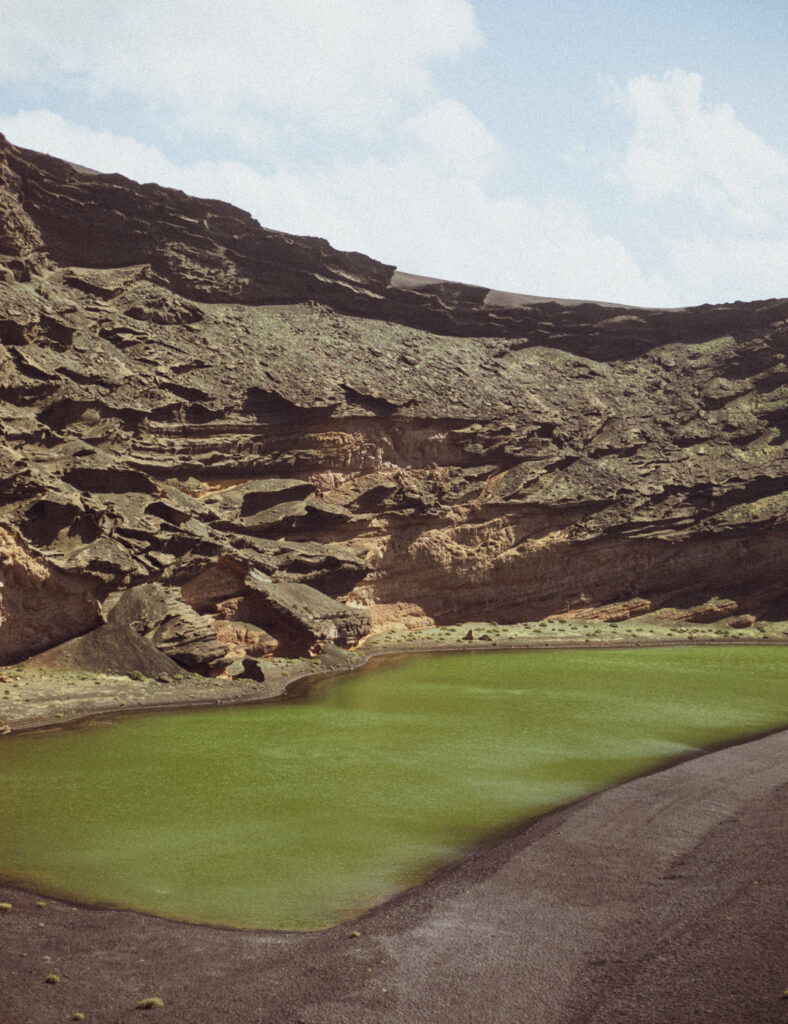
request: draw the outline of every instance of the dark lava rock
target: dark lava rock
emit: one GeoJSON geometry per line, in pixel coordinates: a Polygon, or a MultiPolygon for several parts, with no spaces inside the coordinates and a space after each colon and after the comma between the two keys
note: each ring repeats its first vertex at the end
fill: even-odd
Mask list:
{"type": "Polygon", "coordinates": [[[260,659],[254,658],[245,658],[242,663],[243,667],[243,677],[257,681],[264,681],[265,677],[263,665],[260,659]]]}

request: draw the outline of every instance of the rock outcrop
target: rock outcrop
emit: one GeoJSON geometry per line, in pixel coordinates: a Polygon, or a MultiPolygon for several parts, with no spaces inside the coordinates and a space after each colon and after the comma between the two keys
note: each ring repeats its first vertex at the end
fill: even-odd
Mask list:
{"type": "Polygon", "coordinates": [[[257,671],[267,655],[300,653],[324,643],[356,644],[367,632],[403,623],[662,614],[695,622],[786,614],[788,427],[788,299],[662,311],[519,296],[408,275],[359,254],[337,252],[326,241],[269,231],[231,205],[91,171],[10,145],[0,135],[0,661],[13,661],[99,628],[122,628],[186,669],[213,674],[257,671]]]}

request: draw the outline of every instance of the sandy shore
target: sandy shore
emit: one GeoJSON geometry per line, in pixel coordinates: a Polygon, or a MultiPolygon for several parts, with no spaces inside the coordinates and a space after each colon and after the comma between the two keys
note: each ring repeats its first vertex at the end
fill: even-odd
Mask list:
{"type": "MultiPolygon", "coordinates": [[[[345,925],[315,933],[247,932],[177,923],[130,912],[77,906],[13,888],[0,888],[0,902],[12,906],[0,913],[0,1021],[4,1024],[55,1024],[81,1012],[86,1020],[112,1024],[146,1017],[185,1024],[223,1021],[239,1024],[374,1024],[479,1022],[545,1024],[677,1024],[705,1020],[733,1024],[788,1021],[785,896],[788,873],[788,731],[699,757],[596,795],[542,818],[524,831],[345,925]],[[135,1009],[144,998],[159,997],[165,1005],[149,1011],[135,1009]]],[[[331,666],[287,666],[278,682],[266,679],[265,690],[222,692],[223,701],[275,697],[296,679],[331,666]]],[[[51,718],[57,700],[43,688],[41,702],[30,696],[42,681],[21,683],[27,712],[15,719],[15,729],[51,718]]],[[[68,695],[68,718],[91,710],[92,682],[80,680],[68,695]]],[[[175,704],[214,699],[189,682],[171,696],[175,704]]],[[[97,687],[117,711],[119,689],[110,681],[97,687]]],[[[131,688],[122,703],[131,708],[144,696],[131,688]]]]}

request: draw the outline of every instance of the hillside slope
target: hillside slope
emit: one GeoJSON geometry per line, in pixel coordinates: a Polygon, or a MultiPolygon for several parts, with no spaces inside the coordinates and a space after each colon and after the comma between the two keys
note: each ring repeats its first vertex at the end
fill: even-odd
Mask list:
{"type": "Polygon", "coordinates": [[[0,663],[15,661],[74,637],[109,630],[191,670],[212,674],[261,671],[267,655],[300,653],[330,641],[351,646],[373,629],[475,619],[514,621],[561,614],[616,618],[645,613],[702,621],[786,615],[788,479],[788,299],[676,310],[654,310],[518,296],[409,276],[359,254],[337,252],[324,241],[267,230],[230,205],[95,172],[12,146],[0,135],[0,663]]]}

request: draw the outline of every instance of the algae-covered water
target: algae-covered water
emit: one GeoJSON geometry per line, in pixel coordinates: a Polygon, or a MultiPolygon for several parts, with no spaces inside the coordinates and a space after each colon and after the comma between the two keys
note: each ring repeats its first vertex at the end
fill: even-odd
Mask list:
{"type": "Polygon", "coordinates": [[[42,891],[197,921],[279,929],[314,929],[337,923],[400,891],[528,817],[697,750],[787,724],[788,647],[733,647],[603,651],[544,651],[397,657],[369,670],[317,682],[303,699],[274,705],[135,715],[0,741],[0,875],[42,891]]]}

